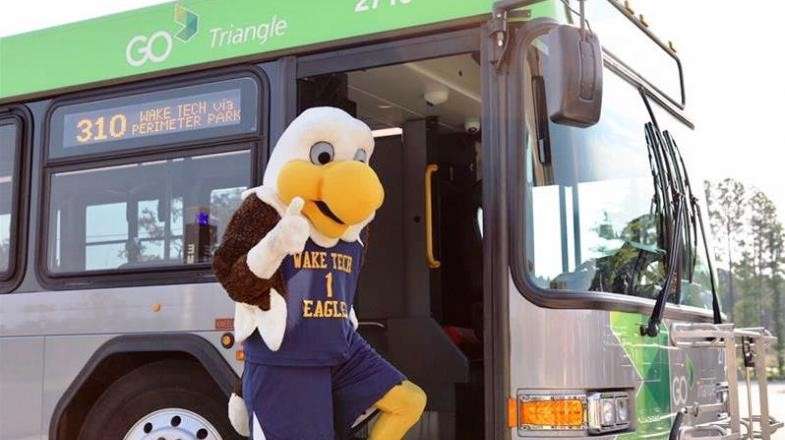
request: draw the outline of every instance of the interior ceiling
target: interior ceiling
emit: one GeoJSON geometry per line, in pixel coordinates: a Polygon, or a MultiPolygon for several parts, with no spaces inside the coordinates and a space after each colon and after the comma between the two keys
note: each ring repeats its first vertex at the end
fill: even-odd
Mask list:
{"type": "Polygon", "coordinates": [[[437,116],[442,126],[458,131],[463,131],[466,118],[479,118],[481,110],[481,96],[480,69],[478,64],[470,54],[461,55],[358,71],[349,73],[349,99],[357,103],[359,117],[364,120],[374,129],[393,127],[400,127],[406,120],[437,116]],[[437,90],[449,93],[446,102],[436,105],[429,105],[425,98],[426,93],[437,90]]]}

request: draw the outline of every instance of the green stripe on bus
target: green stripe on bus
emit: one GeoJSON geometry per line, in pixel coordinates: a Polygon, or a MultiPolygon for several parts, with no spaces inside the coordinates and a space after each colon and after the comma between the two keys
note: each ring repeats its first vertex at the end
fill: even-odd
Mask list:
{"type": "Polygon", "coordinates": [[[669,349],[669,333],[667,327],[662,324],[659,335],[655,338],[640,336],[640,325],[648,322],[648,317],[640,314],[632,313],[610,312],[611,329],[620,342],[623,349],[642,381],[635,397],[636,428],[635,432],[620,435],[617,439],[667,439],[670,431],[672,420],[671,410],[669,349]]]}
{"type": "MultiPolygon", "coordinates": [[[[0,99],[32,93],[108,80],[325,42],[488,14],[494,0],[264,0],[192,0],[155,6],[0,39],[0,99]]],[[[533,7],[533,16],[552,15],[556,9],[554,0],[533,7]]]]}

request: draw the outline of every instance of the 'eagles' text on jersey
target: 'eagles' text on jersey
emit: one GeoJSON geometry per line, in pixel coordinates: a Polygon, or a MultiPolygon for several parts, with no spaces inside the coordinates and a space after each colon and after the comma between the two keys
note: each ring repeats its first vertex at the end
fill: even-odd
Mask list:
{"type": "Polygon", "coordinates": [[[325,366],[336,365],[346,359],[351,340],[355,333],[349,318],[357,285],[362,256],[362,243],[340,241],[331,248],[321,247],[309,239],[302,253],[288,256],[283,260],[280,269],[287,291],[287,326],[280,349],[274,352],[268,348],[256,331],[245,343],[246,361],[270,365],[325,366]]]}

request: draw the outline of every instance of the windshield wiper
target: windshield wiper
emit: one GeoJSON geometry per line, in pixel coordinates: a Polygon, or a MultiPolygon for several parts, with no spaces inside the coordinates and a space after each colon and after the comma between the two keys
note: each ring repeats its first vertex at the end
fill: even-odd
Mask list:
{"type": "Polygon", "coordinates": [[[705,229],[698,199],[694,195],[683,157],[674,138],[667,131],[663,134],[660,130],[645,90],[641,87],[639,91],[652,121],[645,125],[647,145],[650,153],[650,163],[653,151],[654,160],[652,174],[655,178],[655,199],[663,204],[664,224],[665,236],[671,238],[666,250],[668,256],[666,277],[662,287],[658,293],[654,307],[647,323],[640,328],[641,335],[655,337],[659,332],[659,325],[662,320],[667,300],[674,289],[678,296],[681,290],[681,282],[673,286],[683,264],[682,251],[687,254],[689,279],[692,283],[694,268],[697,263],[697,248],[698,224],[703,237],[704,249],[708,263],[709,276],[712,292],[712,304],[714,323],[721,323],[721,312],[707,243],[705,239],[705,229]],[[692,227],[690,231],[685,231],[684,221],[690,222],[692,227]],[[684,200],[688,193],[690,205],[684,200]],[[682,239],[686,232],[686,242],[682,239]],[[672,203],[673,212],[669,209],[672,203]]]}
{"type": "MultiPolygon", "coordinates": [[[[675,179],[680,174],[675,171],[668,159],[668,153],[663,141],[663,137],[658,128],[655,120],[645,124],[645,136],[650,156],[653,156],[652,171],[656,183],[655,190],[655,199],[657,199],[657,207],[661,212],[657,213],[661,220],[661,228],[662,236],[668,237],[668,243],[662,245],[666,251],[667,259],[666,265],[667,273],[663,284],[657,295],[655,305],[647,324],[640,327],[641,335],[657,336],[667,300],[674,288],[674,281],[679,273],[682,260],[682,236],[684,227],[683,223],[685,216],[683,194],[680,190],[680,186],[675,184],[675,179]]],[[[675,286],[679,292],[680,283],[675,286]]]]}
{"type": "Polygon", "coordinates": [[[657,336],[659,332],[659,325],[662,320],[667,300],[674,289],[679,294],[681,287],[680,276],[682,261],[683,237],[685,210],[682,177],[675,160],[675,154],[669,151],[669,146],[664,139],[651,106],[646,92],[643,88],[639,88],[639,92],[649,114],[651,122],[645,124],[645,135],[648,148],[653,152],[657,169],[656,173],[659,177],[660,193],[663,199],[664,235],[670,239],[666,248],[668,258],[666,263],[667,271],[663,284],[657,295],[654,307],[647,323],[640,327],[641,335],[653,337],[657,336]],[[678,281],[674,287],[674,282],[678,276],[678,281]]]}
{"type": "Polygon", "coordinates": [[[684,160],[677,143],[673,137],[666,131],[666,137],[670,139],[672,148],[680,163],[682,169],[686,187],[692,210],[691,215],[691,219],[694,231],[694,254],[692,264],[693,268],[697,263],[697,241],[698,233],[703,237],[704,250],[712,293],[712,301],[713,321],[716,325],[722,323],[722,318],[715,281],[713,268],[708,245],[705,234],[705,230],[701,208],[698,202],[698,198],[694,195],[684,160]],[[701,230],[698,231],[698,225],[701,230]]]}
{"type": "MultiPolygon", "coordinates": [[[[662,133],[664,141],[663,145],[669,154],[679,191],[683,197],[687,197],[687,192],[685,188],[688,184],[686,180],[686,169],[683,168],[683,160],[680,164],[676,156],[676,150],[675,141],[667,130],[662,133]]],[[[694,215],[690,206],[685,203],[684,214],[685,218],[685,222],[691,223],[692,228],[686,228],[683,232],[685,239],[684,241],[685,247],[684,251],[685,259],[689,264],[687,268],[687,278],[691,284],[693,277],[695,261],[694,256],[694,248],[698,246],[696,242],[693,246],[692,234],[695,223],[694,215]]]]}
{"type": "MultiPolygon", "coordinates": [[[[666,301],[671,292],[673,283],[679,271],[679,267],[681,263],[681,247],[684,213],[684,203],[681,194],[674,193],[674,209],[676,213],[674,233],[672,234],[668,253],[668,260],[667,264],[668,270],[665,280],[662,287],[657,296],[654,308],[647,324],[640,327],[641,334],[645,336],[656,337],[659,332],[659,325],[662,320],[666,301]]],[[[677,291],[680,286],[676,285],[677,291]]]]}

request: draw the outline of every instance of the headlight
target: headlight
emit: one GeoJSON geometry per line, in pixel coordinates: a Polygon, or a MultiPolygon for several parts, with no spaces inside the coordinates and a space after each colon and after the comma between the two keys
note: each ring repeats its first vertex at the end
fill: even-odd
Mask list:
{"type": "Polygon", "coordinates": [[[611,398],[603,398],[600,400],[601,414],[601,424],[603,427],[615,425],[616,417],[616,410],[615,399],[611,398]]]}
{"type": "Polygon", "coordinates": [[[588,429],[590,433],[595,434],[624,430],[630,428],[630,395],[626,392],[600,392],[589,394],[587,398],[588,408],[588,429]]]}

